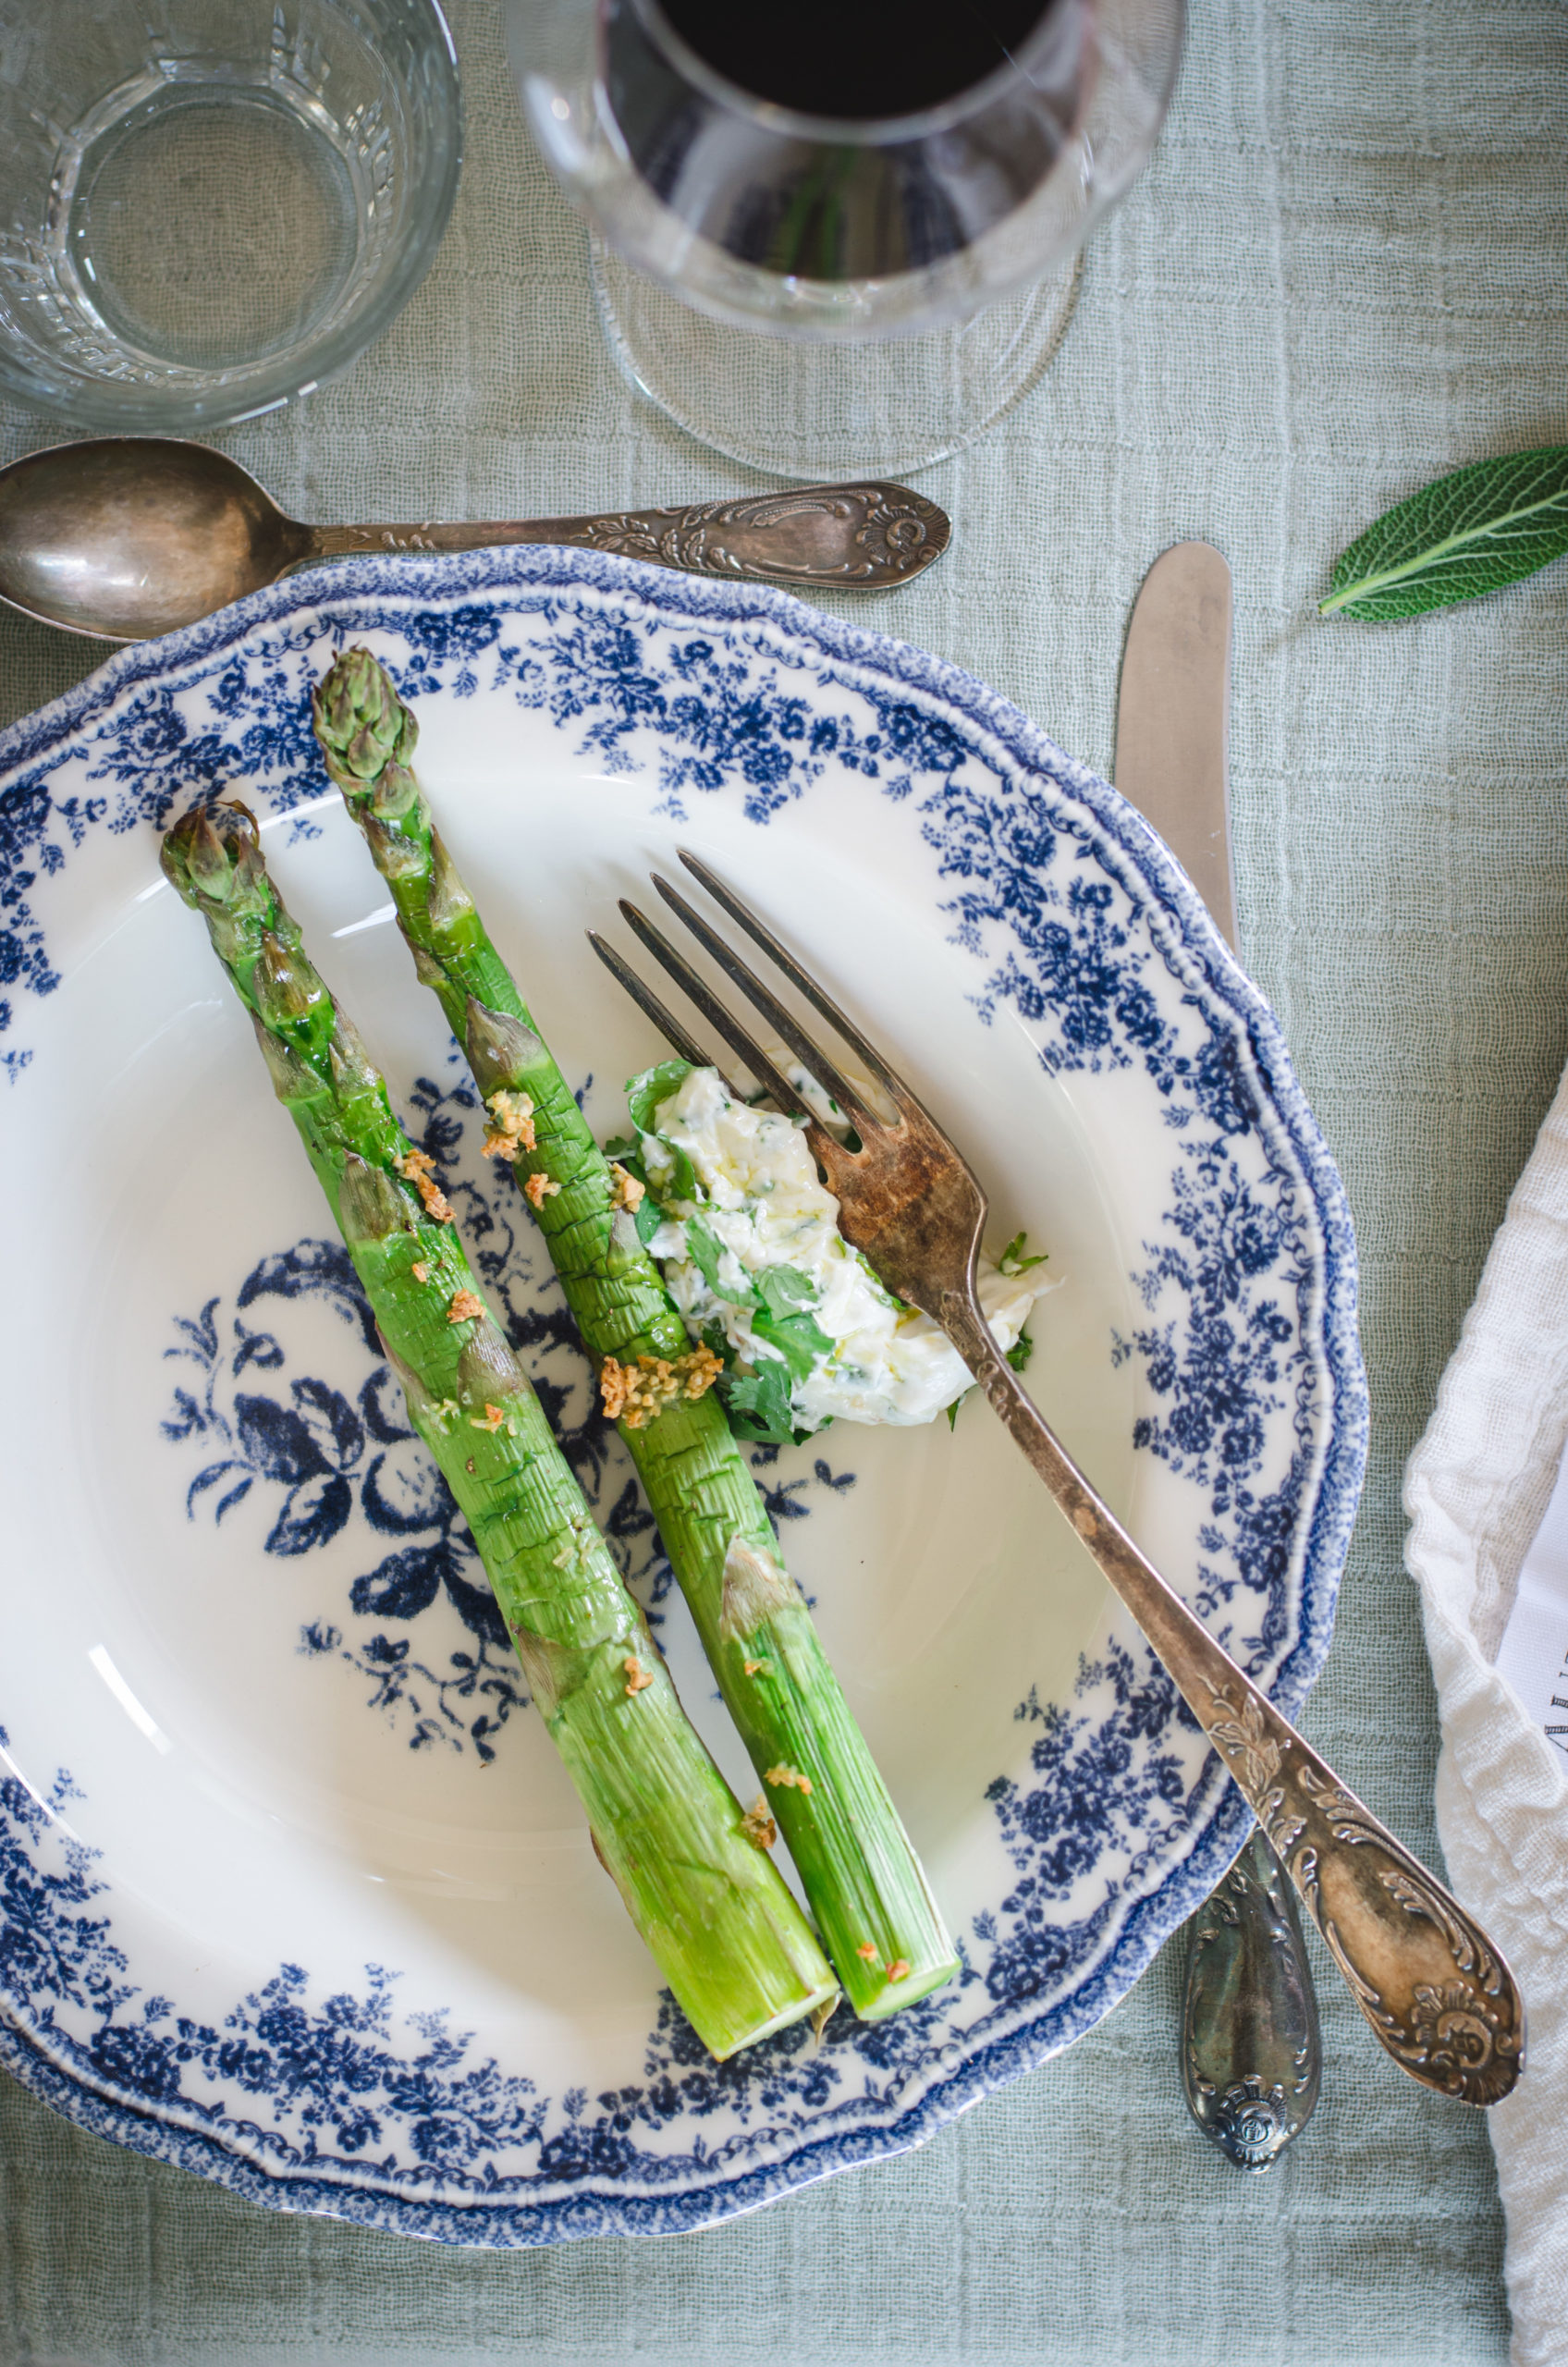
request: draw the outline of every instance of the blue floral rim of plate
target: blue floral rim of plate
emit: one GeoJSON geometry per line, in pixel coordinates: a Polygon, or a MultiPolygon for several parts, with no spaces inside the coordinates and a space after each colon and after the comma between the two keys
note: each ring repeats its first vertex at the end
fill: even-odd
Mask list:
{"type": "MultiPolygon", "coordinates": [[[[904,644],[827,619],[771,587],[708,583],[604,555],[533,547],[435,559],[363,559],[273,587],[182,633],[121,652],[66,696],[0,735],[0,986],[47,995],[56,983],[31,892],[92,830],[162,827],[171,810],[250,760],[276,812],[319,790],[304,717],[280,734],[278,720],[193,742],[166,721],[181,678],[244,681],[244,645],[300,617],[304,638],[430,623],[450,663],[496,644],[496,616],[522,602],[563,636],[575,595],[595,594],[663,628],[727,636],[725,655],[784,644],[833,684],[867,700],[882,729],[818,748],[810,717],[780,694],[760,704],[738,657],[728,687],[709,641],[672,656],[660,712],[684,717],[659,756],[667,811],[726,779],[742,785],[749,817],[765,823],[827,751],[904,800],[921,767],[941,778],[984,740],[992,764],[1023,779],[1016,801],[1024,816],[1035,783],[1088,816],[1104,890],[1074,885],[1065,906],[1077,961],[1107,959],[1106,897],[1123,895],[1162,951],[1199,979],[1206,1023],[1229,1061],[1207,1073],[1132,990],[1114,1016],[1067,998],[1050,1067],[1133,1065],[1118,1027],[1176,1114],[1210,1114],[1239,1096],[1242,1049],[1321,1237],[1317,1282],[1321,1372],[1298,1382],[1298,1432],[1310,1427],[1305,1397],[1322,1381],[1333,1406],[1315,1476],[1291,1628],[1267,1633],[1279,1604],[1268,1595],[1257,1654],[1275,1700],[1293,1711],[1322,1665],[1366,1455],[1367,1401],[1356,1332],[1354,1245],[1342,1186],[1295,1078],[1273,1014],[1225,950],[1199,899],[1133,808],[980,681],[904,644]],[[47,782],[67,748],[118,711],[123,760],[103,797],[55,805],[47,782]]],[[[1158,1886],[1121,1905],[1121,1927],[1083,1980],[1031,2014],[1028,1986],[1008,1999],[1014,2021],[972,2046],[937,2046],[922,2008],[854,2042],[864,2095],[814,2128],[818,2086],[794,2033],[717,2084],[663,2029],[649,2038],[649,2087],[620,2113],[606,2095],[595,2116],[568,2105],[579,2151],[539,2201],[474,2174],[460,2202],[420,2190],[424,2173],[260,2143],[184,2090],[170,2066],[224,2047],[211,2030],[172,2041],[120,2022],[102,2059],[87,2059],[7,1977],[0,1919],[0,1985],[12,1999],[0,2029],[0,2059],[45,2101],[87,2128],[281,2208],[320,2212],[447,2242],[515,2246],[590,2235],[666,2233],[704,2226],[846,2166],[914,2146],[974,2101],[1080,2037],[1119,1999],[1235,1856],[1252,1819],[1212,1758],[1183,1805],[1183,1853],[1158,1886]],[[774,2116],[746,2159],[708,2159],[700,2135],[707,2091],[739,2095],[746,2111],[774,2116]],[[626,2135],[663,2080],[696,2138],[677,2158],[640,2153],[626,2135]],[[158,2076],[128,2070],[139,2047],[158,2076]]],[[[288,2024],[308,2054],[315,2042],[297,1995],[304,1978],[287,1967],[228,2018],[257,2039],[288,2024]]],[[[612,771],[647,690],[606,702],[602,684],[570,712],[612,771]]],[[[959,936],[996,917],[981,896],[995,850],[967,841],[965,817],[952,821],[959,936]]],[[[13,1785],[0,1783],[1,1884],[26,1868],[39,1825],[13,1785]]],[[[1137,1441],[1208,1486],[1220,1461],[1181,1433],[1178,1409],[1137,1441]]],[[[1036,1017],[1051,1005],[1049,965],[1025,975],[1016,963],[997,973],[992,991],[1036,1017]]],[[[389,2031],[387,1997],[374,1982],[367,1999],[327,2001],[358,2030],[389,2031]]],[[[1146,1699],[1148,1674],[1130,1662],[1092,1672],[1123,1706],[1146,1699]]],[[[73,1863],[59,1893],[77,1909],[99,1889],[86,1863],[73,1863]]],[[[12,1040],[0,1061],[18,1082],[32,1055],[12,1040]]],[[[1027,831],[1010,857],[1015,881],[1028,873],[1027,831]]],[[[1298,1490],[1273,1499],[1278,1521],[1303,1508],[1298,1490]]],[[[1158,1356],[1155,1331],[1123,1351],[1158,1356]]],[[[0,1001],[0,1044],[19,1014],[0,1001]]],[[[1150,1305],[1169,1276],[1141,1276],[1150,1305]]],[[[1003,1828],[1018,1805],[997,1796],[1003,1828]]]]}

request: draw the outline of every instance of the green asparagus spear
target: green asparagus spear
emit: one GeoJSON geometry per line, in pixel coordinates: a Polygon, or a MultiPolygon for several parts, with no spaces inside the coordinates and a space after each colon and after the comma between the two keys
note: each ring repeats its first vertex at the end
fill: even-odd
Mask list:
{"type": "Polygon", "coordinates": [[[363,1285],[414,1422],[467,1519],[540,1711],[587,1812],[595,1849],[680,2004],[711,2053],[721,2058],[829,2003],[837,1987],[805,1919],[682,1711],[664,1662],[597,1529],[530,1383],[480,1294],[427,1156],[414,1148],[394,1116],[384,1081],[312,966],[264,866],[253,821],[242,806],[191,812],[164,840],[163,867],[183,899],[200,913],[252,1022],[278,1097],[294,1119],[363,1285]]]}
{"type": "Polygon", "coordinates": [[[692,1344],[626,1204],[629,1183],[603,1156],[433,825],[429,806],[410,767],[418,726],[371,653],[354,648],[340,656],[313,696],[314,727],[328,765],[387,882],[420,976],[433,988],[468,1058],[492,1119],[489,1148],[504,1152],[536,1215],[581,1332],[599,1368],[606,1408],[616,1414],[724,1698],[766,1789],[766,1805],[782,1828],[830,1958],[857,2013],[879,2019],[942,1985],[957,1968],[956,1954],[912,1846],[838,1684],[721,1406],[708,1389],[717,1360],[692,1344]]]}

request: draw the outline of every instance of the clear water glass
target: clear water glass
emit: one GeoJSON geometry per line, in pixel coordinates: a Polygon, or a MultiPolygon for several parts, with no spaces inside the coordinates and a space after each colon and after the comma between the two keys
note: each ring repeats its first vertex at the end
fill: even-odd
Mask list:
{"type": "Polygon", "coordinates": [[[461,159],[461,107],[454,48],[436,0],[0,0],[0,386],[17,399],[93,428],[178,432],[239,420],[279,406],[348,365],[394,318],[429,268],[452,208],[461,159]]]}

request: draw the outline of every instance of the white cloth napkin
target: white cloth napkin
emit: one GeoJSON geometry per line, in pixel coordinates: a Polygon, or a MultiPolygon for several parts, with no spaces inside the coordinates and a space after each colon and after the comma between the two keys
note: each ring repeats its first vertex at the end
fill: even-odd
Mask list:
{"type": "Polygon", "coordinates": [[[1544,1727],[1568,1714],[1550,1707],[1568,1636],[1560,1590],[1568,1568],[1558,1515],[1568,1527],[1568,1483],[1557,1490],[1568,1432],[1568,1078],[1564,1079],[1512,1196],[1426,1432],[1406,1467],[1407,1564],[1420,1589],[1443,1734],[1437,1779],[1437,1819],[1452,1884],[1509,1957],[1525,1996],[1528,2068],[1513,2094],[1488,2115],[1507,2223],[1506,2264],[1515,2367],[1568,2367],[1568,1759],[1544,1727]]]}
{"type": "Polygon", "coordinates": [[[1531,1721],[1563,1757],[1568,1758],[1568,1453],[1565,1450],[1546,1512],[1521,1567],[1513,1603],[1497,1654],[1495,1667],[1522,1702],[1531,1721]]]}

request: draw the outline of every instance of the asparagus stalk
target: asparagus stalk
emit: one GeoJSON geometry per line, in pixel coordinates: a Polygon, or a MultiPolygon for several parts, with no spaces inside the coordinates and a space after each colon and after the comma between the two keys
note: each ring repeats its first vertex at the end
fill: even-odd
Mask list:
{"type": "Polygon", "coordinates": [[[606,1162],[433,825],[430,808],[410,767],[418,729],[382,666],[363,648],[341,655],[313,695],[314,728],[328,766],[389,888],[420,976],[436,994],[492,1115],[489,1148],[506,1154],[535,1216],[643,1486],[721,1692],[765,1787],[764,1809],[781,1826],[828,1954],[856,2013],[878,2020],[940,1986],[957,1970],[956,1954],[910,1841],[837,1682],[721,1405],[708,1389],[718,1361],[692,1344],[627,1206],[629,1178],[606,1162]]]}
{"type": "Polygon", "coordinates": [[[664,1662],[598,1531],[523,1370],[481,1295],[427,1157],[416,1150],[395,1118],[384,1081],[313,968],[263,864],[253,821],[242,806],[190,813],[164,840],[163,867],[183,899],[198,911],[252,1022],[277,1095],[293,1118],[338,1223],[406,1395],[410,1417],[466,1516],[541,1714],[585,1808],[595,1849],[671,1989],[704,2043],[720,2058],[830,2003],[837,1986],[802,1912],[684,1714],[664,1662]]]}

